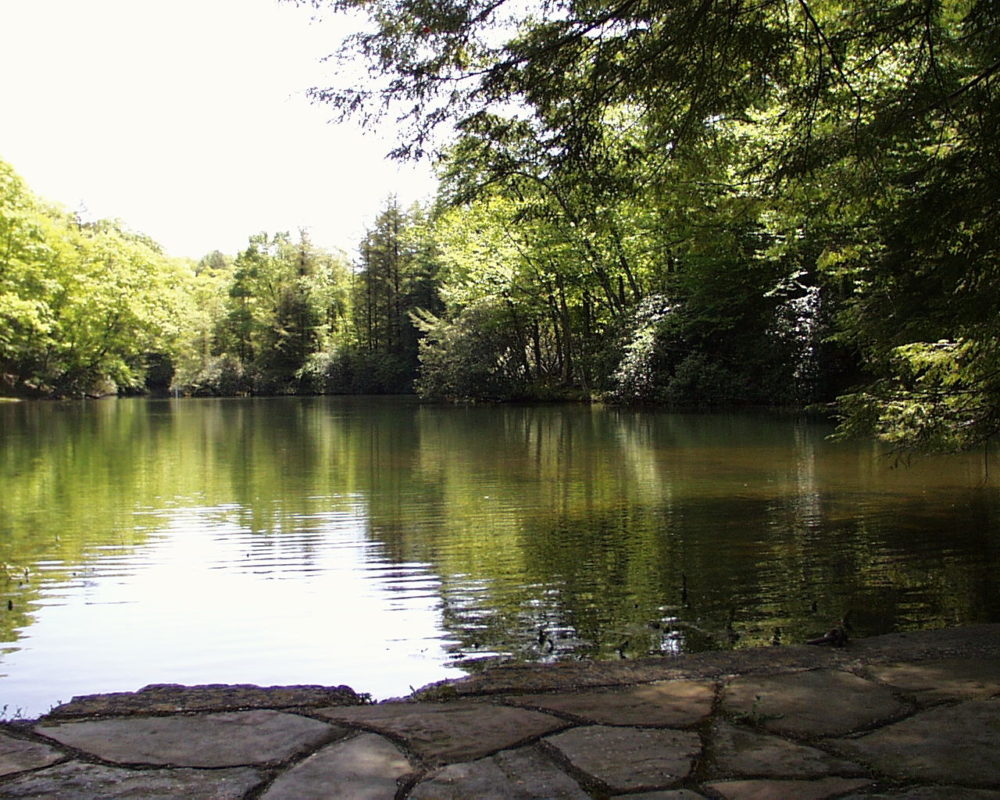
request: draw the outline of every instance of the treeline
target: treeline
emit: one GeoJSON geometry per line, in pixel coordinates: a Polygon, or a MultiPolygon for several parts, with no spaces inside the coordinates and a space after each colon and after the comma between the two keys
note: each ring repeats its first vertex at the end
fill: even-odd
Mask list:
{"type": "MultiPolygon", "coordinates": [[[[433,306],[434,293],[418,243],[406,236],[404,222],[411,217],[391,201],[363,242],[360,262],[352,266],[344,256],[313,247],[304,231],[294,238],[285,233],[251,236],[248,246],[233,259],[216,251],[200,261],[195,269],[201,312],[197,350],[179,363],[173,384],[186,394],[239,394],[393,393],[410,392],[417,365],[417,337],[407,313],[414,304],[433,306]]],[[[416,207],[411,214],[418,218],[422,212],[416,207]]]]}
{"type": "Polygon", "coordinates": [[[233,256],[214,251],[197,262],[167,257],[157,243],[117,221],[82,222],[78,216],[36,198],[10,166],[0,161],[0,371],[3,393],[40,397],[72,397],[171,391],[188,395],[411,392],[418,365],[418,332],[410,312],[418,308],[432,314],[439,309],[436,260],[426,214],[419,206],[405,211],[391,198],[360,245],[358,262],[312,245],[306,232],[253,235],[244,250],[233,256]]]}
{"type": "Polygon", "coordinates": [[[203,258],[194,268],[200,314],[197,341],[178,361],[173,387],[184,394],[388,394],[412,392],[418,365],[418,332],[411,314],[416,309],[437,310],[437,264],[427,226],[427,213],[419,204],[404,210],[390,197],[360,243],[356,260],[315,247],[304,230],[295,238],[286,233],[255,235],[234,259],[216,251],[203,258]]]}
{"type": "Polygon", "coordinates": [[[726,238],[705,216],[684,246],[699,251],[697,260],[676,245],[665,270],[650,254],[665,247],[663,231],[641,197],[631,196],[605,212],[613,224],[600,236],[579,218],[594,220],[591,185],[563,198],[529,182],[512,192],[498,190],[469,201],[450,200],[471,164],[456,154],[435,206],[403,209],[390,198],[357,248],[356,260],[315,247],[306,233],[256,234],[235,257],[215,251],[196,262],[166,257],[156,243],[116,222],[85,222],[34,197],[9,166],[3,165],[0,364],[8,390],[43,396],[72,396],[153,391],[205,395],[420,392],[424,397],[455,400],[521,400],[593,397],[684,405],[801,404],[824,396],[824,383],[841,378],[841,363],[825,358],[828,317],[822,314],[816,289],[800,277],[784,283],[781,269],[762,267],[760,236],[749,231],[726,238]]]}
{"type": "Polygon", "coordinates": [[[82,222],[75,216],[35,198],[10,166],[0,161],[0,373],[5,393],[24,393],[47,396],[94,394],[141,388],[146,382],[169,384],[169,364],[163,373],[165,355],[183,351],[192,275],[183,263],[167,258],[155,242],[115,221],[82,222]]]}
{"type": "Polygon", "coordinates": [[[341,42],[335,63],[366,63],[369,78],[361,89],[348,73],[313,91],[313,99],[371,123],[387,113],[407,124],[396,155],[440,152],[445,210],[441,220],[443,314],[427,318],[420,387],[429,394],[511,397],[573,387],[629,400],[680,402],[799,402],[837,397],[844,431],[874,434],[902,446],[957,448],[981,445],[1000,431],[1000,77],[1000,4],[993,0],[685,0],[667,3],[644,0],[444,0],[289,0],[298,4],[367,15],[368,27],[341,42]]]}
{"type": "MultiPolygon", "coordinates": [[[[691,406],[836,402],[844,432],[874,434],[899,446],[959,448],[981,445],[1000,429],[1000,114],[1000,5],[990,0],[893,0],[808,3],[801,0],[734,0],[729,3],[547,0],[536,8],[486,0],[426,4],[423,0],[375,0],[364,5],[371,27],[341,45],[346,61],[369,60],[373,78],[362,92],[354,84],[313,91],[315,99],[370,120],[393,108],[411,123],[396,155],[437,152],[441,188],[430,206],[404,210],[390,200],[361,243],[353,263],[287,235],[255,237],[234,259],[216,253],[195,266],[171,262],[151,242],[110,223],[86,225],[41,205],[6,171],[0,254],[0,363],[9,383],[55,393],[80,392],[105,379],[126,390],[163,380],[188,393],[416,391],[429,398],[506,400],[579,397],[691,406]],[[443,142],[435,131],[446,120],[451,132],[443,142]]],[[[312,0],[309,5],[351,10],[355,0],[312,0]]]]}

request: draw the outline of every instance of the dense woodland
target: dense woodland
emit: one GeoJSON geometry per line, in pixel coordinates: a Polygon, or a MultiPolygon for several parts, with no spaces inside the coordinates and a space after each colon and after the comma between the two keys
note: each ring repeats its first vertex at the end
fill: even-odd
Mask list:
{"type": "Polygon", "coordinates": [[[87,223],[36,198],[10,167],[0,164],[0,367],[8,392],[54,396],[171,389],[190,394],[402,392],[449,400],[598,399],[689,406],[825,404],[840,415],[842,432],[873,434],[900,446],[945,449],[981,446],[1000,428],[1000,135],[1000,5],[990,0],[681,0],[677,2],[549,0],[514,4],[500,0],[299,0],[318,14],[349,11],[368,19],[368,29],[342,42],[337,57],[369,69],[363,89],[353,80],[311,90],[315,100],[372,125],[387,115],[404,125],[396,157],[435,157],[441,186],[426,205],[405,209],[390,198],[351,258],[314,247],[305,233],[256,234],[238,255],[211,253],[196,264],[167,258],[155,243],[117,222],[87,223]]]}

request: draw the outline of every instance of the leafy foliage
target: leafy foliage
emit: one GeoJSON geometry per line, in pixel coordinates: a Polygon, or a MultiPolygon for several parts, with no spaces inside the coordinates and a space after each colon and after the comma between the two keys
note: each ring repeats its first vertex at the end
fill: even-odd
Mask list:
{"type": "Polygon", "coordinates": [[[36,199],[10,167],[0,161],[0,369],[8,386],[16,391],[45,395],[82,395],[143,388],[148,363],[156,354],[170,351],[182,334],[177,321],[185,304],[185,288],[191,274],[182,263],[166,258],[156,244],[115,221],[83,222],[36,199]]]}
{"type": "MultiPolygon", "coordinates": [[[[867,381],[840,403],[845,432],[872,432],[901,446],[969,446],[996,433],[1000,402],[996,384],[997,164],[1000,7],[989,0],[756,0],[606,3],[574,0],[427,2],[420,0],[312,0],[309,5],[365,15],[369,28],[342,43],[338,57],[367,63],[371,79],[364,89],[335,84],[312,93],[344,114],[373,119],[390,112],[410,124],[395,153],[405,157],[434,149],[443,155],[444,199],[467,213],[505,201],[519,256],[506,262],[515,279],[506,292],[554,298],[547,325],[556,343],[562,384],[604,389],[620,397],[796,401],[824,398],[867,370],[867,381]],[[646,296],[666,297],[671,312],[653,325],[640,321],[646,296]],[[456,135],[449,147],[438,144],[449,131],[456,135]]],[[[502,293],[486,306],[492,319],[505,313],[502,293]]],[[[535,351],[525,344],[528,369],[535,351]]]]}
{"type": "Polygon", "coordinates": [[[305,236],[259,234],[233,260],[213,253],[194,268],[166,259],[153,243],[113,222],[85,225],[36,201],[7,167],[0,174],[0,351],[7,381],[47,393],[79,393],[95,386],[140,387],[149,366],[176,368],[174,384],[193,392],[407,391],[413,385],[427,397],[494,400],[585,396],[680,405],[837,403],[843,434],[874,434],[898,447],[945,449],[977,446],[1000,431],[1000,324],[994,298],[998,295],[1000,6],[987,0],[682,0],[678,2],[567,0],[442,0],[290,0],[367,20],[367,28],[343,41],[336,58],[367,66],[368,76],[313,90],[313,98],[370,122],[391,114],[406,123],[396,156],[438,155],[442,183],[434,207],[404,210],[390,198],[359,246],[357,264],[313,247],[305,236]]]}
{"type": "Polygon", "coordinates": [[[415,309],[438,310],[435,245],[427,212],[417,206],[406,213],[391,199],[360,247],[361,262],[353,268],[342,255],[315,247],[304,230],[296,239],[287,233],[258,233],[235,258],[214,251],[197,263],[167,258],[155,242],[115,221],[84,222],[35,198],[11,168],[0,161],[0,368],[6,391],[39,396],[73,396],[172,390],[197,395],[396,392],[411,391],[417,365],[418,332],[409,315],[415,309]]]}
{"type": "Polygon", "coordinates": [[[341,359],[339,380],[346,380],[360,392],[393,393],[411,391],[417,369],[419,331],[411,316],[414,311],[423,310],[432,313],[439,308],[436,276],[438,268],[436,245],[431,234],[427,212],[418,205],[407,211],[401,209],[395,197],[390,197],[360,245],[360,263],[354,289],[354,323],[355,339],[341,359]]]}

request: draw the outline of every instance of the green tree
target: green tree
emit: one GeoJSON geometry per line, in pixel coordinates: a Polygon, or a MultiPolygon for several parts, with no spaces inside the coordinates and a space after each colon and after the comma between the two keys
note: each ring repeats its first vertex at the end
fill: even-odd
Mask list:
{"type": "Polygon", "coordinates": [[[188,371],[188,391],[200,392],[282,394],[325,390],[323,374],[329,353],[342,346],[348,334],[345,321],[349,315],[349,273],[344,258],[316,247],[303,230],[295,242],[288,233],[251,235],[247,246],[231,262],[212,253],[204,259],[198,276],[206,291],[224,291],[225,301],[214,314],[215,322],[211,348],[202,347],[194,369],[188,371]]]}
{"type": "Polygon", "coordinates": [[[8,165],[0,163],[0,236],[3,240],[3,254],[0,258],[0,361],[10,386],[42,394],[71,395],[143,389],[149,364],[168,365],[181,334],[183,294],[190,271],[186,263],[167,258],[157,244],[145,236],[128,230],[120,221],[103,220],[85,224],[63,211],[37,201],[8,165]]]}
{"type": "Polygon", "coordinates": [[[427,211],[418,205],[408,210],[401,209],[395,197],[390,197],[359,245],[357,266],[353,276],[353,338],[330,364],[329,388],[334,391],[369,393],[394,393],[411,391],[417,367],[419,331],[411,316],[417,309],[432,313],[438,309],[437,284],[437,253],[430,231],[427,211]]]}
{"type": "Polygon", "coordinates": [[[45,378],[40,373],[42,355],[53,328],[51,310],[46,301],[48,274],[48,266],[53,256],[48,240],[51,235],[52,224],[22,180],[7,163],[0,162],[0,364],[7,385],[21,384],[29,388],[41,388],[45,378]]]}
{"type": "MultiPolygon", "coordinates": [[[[843,399],[844,430],[873,432],[902,446],[967,447],[991,437],[1000,422],[997,318],[990,305],[996,282],[997,75],[1000,70],[1000,7],[990,0],[763,0],[601,3],[566,0],[525,5],[481,0],[427,4],[419,0],[313,0],[310,5],[367,14],[369,28],[343,42],[340,54],[367,62],[372,77],[363,89],[342,84],[314,90],[312,95],[346,113],[375,119],[388,111],[411,123],[396,155],[417,155],[432,148],[444,122],[478,148],[472,173],[479,186],[496,185],[520,198],[517,177],[539,184],[559,207],[561,229],[571,222],[591,275],[582,283],[627,321],[645,294],[659,292],[688,318],[665,317],[699,358],[719,359],[719,349],[740,355],[735,339],[765,341],[772,322],[793,325],[795,304],[817,296],[822,317],[837,324],[829,386],[837,388],[851,371],[852,351],[868,370],[867,385],[843,399]],[[639,198],[660,222],[646,260],[624,247],[633,229],[620,216],[625,197],[639,198]],[[608,129],[635,131],[624,159],[608,143],[608,129]],[[710,259],[698,252],[698,228],[722,234],[710,259]],[[681,174],[698,202],[686,205],[685,192],[656,178],[681,174]],[[620,272],[622,288],[600,276],[613,263],[620,272]],[[736,286],[748,288],[749,302],[730,303],[736,286]]],[[[789,347],[794,337],[786,330],[775,338],[789,347]]],[[[564,363],[573,351],[564,340],[564,363]]]]}

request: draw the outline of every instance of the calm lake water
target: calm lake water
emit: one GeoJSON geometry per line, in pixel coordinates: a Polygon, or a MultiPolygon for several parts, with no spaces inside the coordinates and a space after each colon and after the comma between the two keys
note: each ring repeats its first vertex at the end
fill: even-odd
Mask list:
{"type": "Polygon", "coordinates": [[[347,684],[380,699],[499,661],[629,657],[764,644],[800,642],[824,632],[847,612],[858,635],[1000,619],[1000,463],[982,453],[897,464],[872,444],[831,444],[827,425],[794,417],[742,414],[687,415],[578,406],[442,407],[394,397],[0,404],[0,704],[7,716],[35,716],[76,694],[137,689],[149,683],[347,684]]]}

